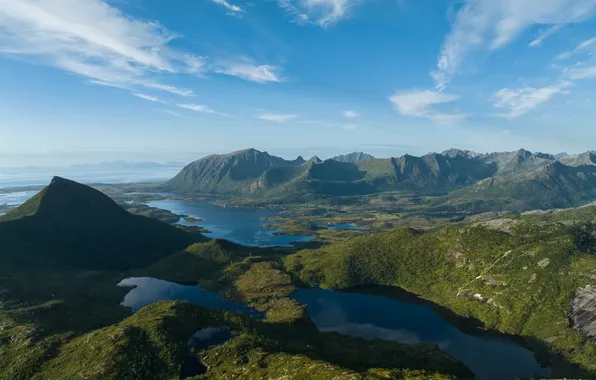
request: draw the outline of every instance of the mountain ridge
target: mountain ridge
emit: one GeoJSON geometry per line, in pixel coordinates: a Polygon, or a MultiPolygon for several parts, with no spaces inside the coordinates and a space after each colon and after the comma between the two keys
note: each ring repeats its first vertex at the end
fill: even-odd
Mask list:
{"type": "Polygon", "coordinates": [[[395,191],[431,196],[448,195],[448,202],[445,209],[449,209],[455,197],[459,205],[471,204],[470,200],[477,199],[482,195],[489,197],[482,200],[484,207],[504,207],[508,210],[519,210],[527,201],[527,207],[538,208],[577,206],[584,202],[596,199],[596,181],[592,181],[591,166],[596,167],[596,155],[592,152],[571,156],[559,156],[522,149],[506,152],[480,153],[458,149],[450,149],[440,153],[431,153],[421,156],[406,155],[389,158],[372,158],[363,153],[353,153],[322,161],[316,156],[307,161],[300,157],[295,160],[288,160],[251,149],[223,155],[212,155],[193,162],[163,186],[167,191],[191,192],[215,195],[236,196],[285,203],[300,202],[335,196],[355,196],[395,191]],[[501,203],[490,206],[490,196],[498,198],[501,203]],[[576,192],[569,196],[569,191],[576,192]]]}

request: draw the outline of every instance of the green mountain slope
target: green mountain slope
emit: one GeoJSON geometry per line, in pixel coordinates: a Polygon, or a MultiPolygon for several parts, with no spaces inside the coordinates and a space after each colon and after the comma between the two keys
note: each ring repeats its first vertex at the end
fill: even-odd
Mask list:
{"type": "Polygon", "coordinates": [[[477,212],[492,211],[498,205],[500,211],[512,211],[516,212],[537,209],[564,208],[577,206],[596,199],[596,166],[590,165],[571,167],[555,161],[536,170],[509,176],[492,177],[481,181],[473,185],[454,192],[449,195],[449,200],[441,205],[441,207],[477,212]]]}
{"type": "Polygon", "coordinates": [[[3,247],[2,256],[14,259],[35,258],[63,263],[82,268],[99,269],[125,269],[133,267],[143,267],[189,245],[195,238],[179,229],[159,221],[128,213],[104,194],[92,188],[63,178],[55,177],[47,187],[24,204],[0,218],[0,235],[3,247]]]}
{"type": "Polygon", "coordinates": [[[424,233],[405,228],[348,240],[316,250],[303,251],[285,258],[286,268],[310,285],[336,289],[347,289],[355,286],[376,284],[400,287],[445,306],[462,315],[478,318],[489,328],[525,337],[526,343],[546,360],[555,372],[555,377],[592,378],[596,375],[596,341],[576,330],[569,320],[576,291],[595,281],[596,261],[593,251],[595,229],[593,224],[581,224],[517,220],[503,219],[465,226],[451,227],[424,233]]]}

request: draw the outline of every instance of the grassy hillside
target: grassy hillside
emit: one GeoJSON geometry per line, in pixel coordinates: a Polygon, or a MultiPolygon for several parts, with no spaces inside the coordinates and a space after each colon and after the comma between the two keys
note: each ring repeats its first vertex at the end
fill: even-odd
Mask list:
{"type": "Polygon", "coordinates": [[[549,358],[557,376],[596,376],[596,341],[589,339],[569,326],[568,317],[576,290],[590,283],[596,263],[596,258],[585,243],[585,236],[596,233],[591,225],[583,226],[537,221],[523,221],[504,219],[471,226],[454,227],[423,233],[405,228],[353,239],[316,250],[303,251],[285,258],[286,269],[309,285],[339,289],[347,289],[355,286],[375,284],[401,287],[447,307],[462,315],[479,319],[489,328],[524,337],[530,347],[549,358]]]}

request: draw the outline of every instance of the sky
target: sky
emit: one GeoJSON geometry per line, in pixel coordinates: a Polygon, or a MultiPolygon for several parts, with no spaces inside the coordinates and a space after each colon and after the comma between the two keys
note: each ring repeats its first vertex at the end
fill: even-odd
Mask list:
{"type": "Polygon", "coordinates": [[[189,161],[207,154],[254,148],[285,157],[318,155],[323,158],[352,151],[364,151],[380,157],[423,154],[455,147],[479,152],[508,151],[523,148],[534,151],[576,153],[596,148],[596,0],[107,0],[0,0],[0,166],[52,165],[117,160],[142,161],[189,161]]]}

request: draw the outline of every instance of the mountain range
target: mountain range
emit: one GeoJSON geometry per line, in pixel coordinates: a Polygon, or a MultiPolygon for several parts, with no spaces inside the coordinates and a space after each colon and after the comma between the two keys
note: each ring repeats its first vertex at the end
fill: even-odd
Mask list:
{"type": "Polygon", "coordinates": [[[212,155],[190,163],[177,175],[162,186],[166,189],[172,191],[246,197],[281,202],[296,202],[334,196],[368,195],[390,191],[406,192],[411,194],[447,197],[441,208],[457,210],[474,208],[474,212],[491,210],[491,203],[510,211],[517,211],[538,208],[569,207],[578,205],[596,198],[596,153],[588,152],[578,155],[553,155],[521,149],[513,152],[479,153],[456,149],[447,150],[441,153],[432,153],[419,157],[408,155],[391,158],[374,158],[366,153],[358,152],[332,158],[324,161],[315,156],[307,161],[300,157],[294,160],[287,160],[251,148],[224,155],[212,155]]]}

